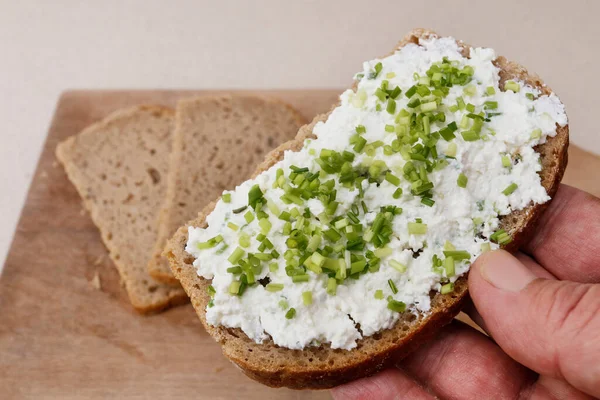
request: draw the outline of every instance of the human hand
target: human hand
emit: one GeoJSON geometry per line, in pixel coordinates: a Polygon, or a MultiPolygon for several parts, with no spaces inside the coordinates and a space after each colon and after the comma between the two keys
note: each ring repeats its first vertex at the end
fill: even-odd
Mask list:
{"type": "Polygon", "coordinates": [[[457,321],[442,330],[438,337],[398,363],[397,368],[388,369],[372,377],[362,379],[333,389],[334,399],[431,399],[437,397],[458,399],[505,398],[534,398],[583,399],[600,395],[600,199],[562,184],[548,209],[541,218],[532,239],[516,256],[501,250],[483,254],[472,266],[469,276],[469,290],[474,305],[465,310],[490,334],[490,338],[457,321]]]}

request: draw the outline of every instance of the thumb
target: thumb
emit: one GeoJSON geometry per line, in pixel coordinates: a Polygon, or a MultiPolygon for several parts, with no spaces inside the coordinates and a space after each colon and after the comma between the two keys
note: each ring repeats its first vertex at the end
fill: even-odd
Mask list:
{"type": "Polygon", "coordinates": [[[472,299],[488,330],[500,347],[512,358],[540,374],[563,379],[578,389],[593,395],[600,396],[600,285],[586,284],[537,278],[529,269],[507,251],[499,250],[482,254],[473,265],[469,277],[469,289],[472,299]]]}

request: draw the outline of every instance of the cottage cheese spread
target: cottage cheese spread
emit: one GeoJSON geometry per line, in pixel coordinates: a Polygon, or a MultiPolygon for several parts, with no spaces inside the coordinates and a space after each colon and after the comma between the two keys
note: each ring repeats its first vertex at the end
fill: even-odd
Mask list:
{"type": "Polygon", "coordinates": [[[340,97],[341,103],[326,120],[314,126],[315,139],[307,140],[300,152],[287,151],[282,161],[231,191],[227,191],[207,218],[208,228],[190,228],[186,251],[194,257],[199,276],[212,280],[211,301],[205,313],[209,324],[238,328],[258,344],[269,338],[277,345],[295,350],[327,342],[332,348],[353,349],[360,338],[394,326],[401,312],[426,313],[430,310],[430,290],[449,292],[455,279],[468,271],[470,263],[483,251],[509,241],[511,237],[498,231],[498,217],[533,204],[550,200],[539,179],[540,160],[533,148],[556,134],[556,125],[564,126],[568,122],[562,103],[554,94],[547,96],[521,82],[510,82],[499,88],[499,70],[491,62],[497,57],[492,49],[472,48],[470,58],[463,58],[453,38],[422,40],[420,45],[409,44],[389,57],[364,63],[363,72],[357,75],[358,91],[347,90],[340,97]],[[308,180],[318,176],[321,185],[332,179],[335,206],[327,195],[287,196],[290,187],[299,186],[303,175],[308,180]],[[331,151],[344,155],[346,163],[359,173],[352,175],[350,185],[341,183],[340,172],[328,173],[318,160],[331,151]],[[435,75],[445,64],[452,67],[457,81],[438,92],[433,92],[448,75],[435,75]],[[305,233],[310,245],[290,241],[291,230],[305,233]],[[358,230],[358,245],[345,238],[358,230]],[[373,234],[381,220],[387,221],[379,234],[373,234]],[[334,229],[341,237],[325,235],[334,229]]]}

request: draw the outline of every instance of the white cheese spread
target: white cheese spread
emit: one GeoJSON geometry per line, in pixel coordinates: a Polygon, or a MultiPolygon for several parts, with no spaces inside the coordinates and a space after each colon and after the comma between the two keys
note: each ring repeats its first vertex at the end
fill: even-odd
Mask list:
{"type": "Polygon", "coordinates": [[[453,38],[440,38],[407,45],[387,58],[365,62],[356,93],[349,89],[340,96],[341,103],[325,121],[314,126],[315,139],[307,140],[299,152],[286,151],[282,161],[231,191],[227,191],[207,218],[208,228],[190,228],[186,251],[194,257],[199,276],[212,280],[212,299],[205,314],[209,324],[241,329],[251,339],[260,343],[270,338],[279,346],[294,349],[327,343],[333,348],[353,349],[360,338],[394,326],[401,312],[426,313],[430,310],[430,290],[450,292],[454,281],[468,271],[470,263],[483,251],[509,241],[511,237],[498,231],[499,216],[550,199],[537,176],[542,167],[534,147],[556,133],[556,125],[564,126],[568,122],[562,103],[554,94],[547,96],[521,82],[510,82],[499,88],[499,69],[491,62],[497,57],[492,49],[472,48],[469,59],[462,56],[453,38]],[[339,152],[358,174],[351,175],[350,184],[340,183],[340,172],[327,173],[317,160],[328,151],[339,152]],[[336,194],[328,197],[321,192],[299,196],[286,196],[304,180],[319,178],[322,185],[331,179],[336,194]],[[291,230],[305,236],[310,244],[290,240],[291,230]],[[356,247],[347,238],[358,230],[356,247]],[[377,224],[384,219],[389,222],[375,234],[377,224]],[[443,84],[454,73],[455,84],[443,84]],[[324,234],[333,229],[340,237],[324,234]]]}

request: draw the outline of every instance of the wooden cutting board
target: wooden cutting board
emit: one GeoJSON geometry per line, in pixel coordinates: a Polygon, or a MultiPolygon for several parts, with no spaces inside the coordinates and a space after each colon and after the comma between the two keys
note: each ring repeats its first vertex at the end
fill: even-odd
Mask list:
{"type": "MultiPolygon", "coordinates": [[[[176,308],[155,316],[143,317],[133,311],[95,227],[82,208],[79,197],[53,155],[57,143],[119,108],[144,103],[152,103],[173,106],[178,98],[194,94],[219,93],[215,91],[70,91],[61,96],[14,238],[0,282],[0,398],[95,398],[108,397],[228,399],[329,399],[328,392],[303,392],[267,388],[248,379],[221,355],[220,347],[206,333],[189,305],[176,308]]],[[[276,96],[290,103],[308,118],[329,109],[341,90],[288,90],[284,91],[259,91],[255,93],[276,96]]],[[[600,182],[596,175],[600,168],[600,159],[572,146],[566,181],[600,196],[600,182]]]]}

